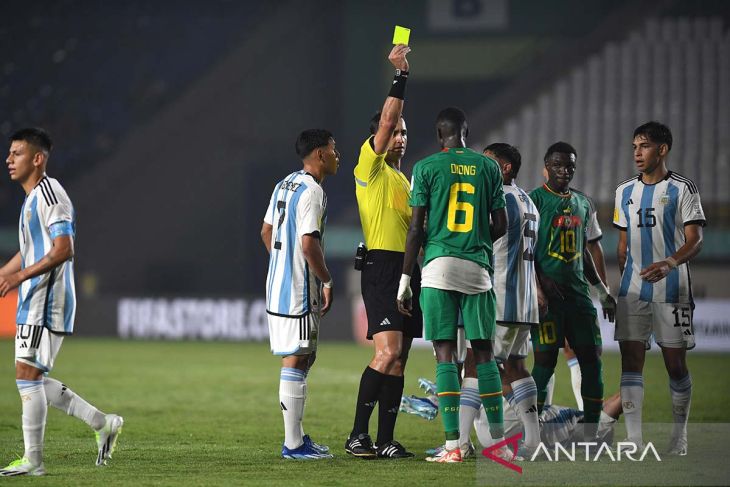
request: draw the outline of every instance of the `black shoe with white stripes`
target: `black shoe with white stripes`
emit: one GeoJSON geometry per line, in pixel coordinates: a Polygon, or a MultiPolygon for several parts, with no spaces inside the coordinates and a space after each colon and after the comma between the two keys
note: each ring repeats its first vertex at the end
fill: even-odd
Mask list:
{"type": "Polygon", "coordinates": [[[377,447],[377,458],[393,459],[408,458],[414,457],[414,453],[407,451],[398,441],[392,440],[382,445],[377,447]]]}
{"type": "Polygon", "coordinates": [[[359,458],[368,459],[376,458],[376,450],[369,435],[363,433],[354,437],[350,436],[346,441],[345,446],[345,450],[347,453],[359,458]]]}

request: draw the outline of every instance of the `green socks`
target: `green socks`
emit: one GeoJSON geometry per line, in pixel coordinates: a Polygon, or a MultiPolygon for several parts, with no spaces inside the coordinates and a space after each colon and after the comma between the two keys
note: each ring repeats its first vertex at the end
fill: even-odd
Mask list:
{"type": "Polygon", "coordinates": [[[439,400],[439,407],[446,436],[446,440],[458,440],[459,436],[459,417],[460,391],[458,372],[456,364],[452,363],[437,363],[436,370],[436,375],[437,393],[439,400]]]}
{"type": "Polygon", "coordinates": [[[482,403],[489,423],[490,433],[493,439],[498,439],[504,437],[503,412],[502,401],[503,401],[501,381],[499,371],[495,361],[493,360],[486,363],[476,364],[479,390],[482,403]]]}
{"type": "Polygon", "coordinates": [[[602,378],[602,364],[599,358],[596,362],[581,364],[581,372],[582,376],[581,387],[581,393],[584,404],[584,420],[587,429],[591,428],[599,422],[603,401],[604,386],[602,378]]]}

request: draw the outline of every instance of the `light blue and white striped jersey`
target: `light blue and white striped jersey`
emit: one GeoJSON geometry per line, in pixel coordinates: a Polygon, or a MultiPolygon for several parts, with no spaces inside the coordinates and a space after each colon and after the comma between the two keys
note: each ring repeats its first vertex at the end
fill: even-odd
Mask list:
{"type": "Polygon", "coordinates": [[[655,262],[661,261],[673,255],[685,242],[684,226],[690,224],[705,225],[705,217],[696,185],[691,180],[670,171],[662,181],[652,185],[644,184],[639,175],[619,184],[616,190],[614,215],[613,222],[616,227],[627,232],[627,260],[621,280],[619,296],[628,296],[647,302],[684,303],[692,302],[689,267],[685,262],[672,270],[665,278],[653,284],[640,278],[640,271],[655,262]]]}
{"type": "MultiPolygon", "coordinates": [[[[57,180],[44,176],[26,198],[21,209],[19,225],[19,241],[23,269],[38,262],[49,252],[56,237],[66,235],[75,238],[75,213],[71,202],[66,192],[57,180]]],[[[19,286],[16,322],[20,324],[45,326],[56,333],[69,334],[73,333],[76,304],[75,284],[72,260],[68,260],[49,272],[25,281],[19,286]]]]}
{"type": "Polygon", "coordinates": [[[534,258],[539,222],[539,212],[527,193],[517,186],[513,185],[502,185],[505,196],[508,225],[506,234],[494,243],[494,289],[496,294],[497,308],[497,323],[521,323],[528,324],[539,323],[539,313],[537,301],[536,276],[534,258]]]}
{"type": "Polygon", "coordinates": [[[314,177],[304,171],[298,171],[289,175],[275,186],[263,221],[273,226],[270,257],[266,286],[267,312],[278,316],[299,317],[309,314],[314,304],[316,308],[321,301],[319,283],[314,274],[310,271],[302,250],[302,235],[316,233],[323,239],[326,220],[326,195],[314,177]]]}

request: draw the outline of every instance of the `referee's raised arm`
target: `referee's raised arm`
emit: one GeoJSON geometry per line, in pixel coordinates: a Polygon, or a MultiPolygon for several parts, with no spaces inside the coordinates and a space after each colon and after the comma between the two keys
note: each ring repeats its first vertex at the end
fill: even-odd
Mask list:
{"type": "Polygon", "coordinates": [[[396,69],[394,79],[389,93],[382,108],[380,119],[373,141],[373,148],[376,154],[381,154],[387,149],[396,127],[401,116],[404,103],[405,90],[409,72],[409,64],[405,55],[411,51],[410,47],[402,44],[397,44],[391,51],[388,59],[396,69]]]}

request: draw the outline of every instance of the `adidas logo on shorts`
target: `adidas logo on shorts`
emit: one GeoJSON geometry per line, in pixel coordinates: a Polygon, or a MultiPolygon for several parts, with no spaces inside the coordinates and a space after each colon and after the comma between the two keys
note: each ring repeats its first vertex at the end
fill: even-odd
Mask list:
{"type": "Polygon", "coordinates": [[[390,325],[391,323],[389,319],[387,318],[385,318],[380,324],[380,326],[390,325]]]}

